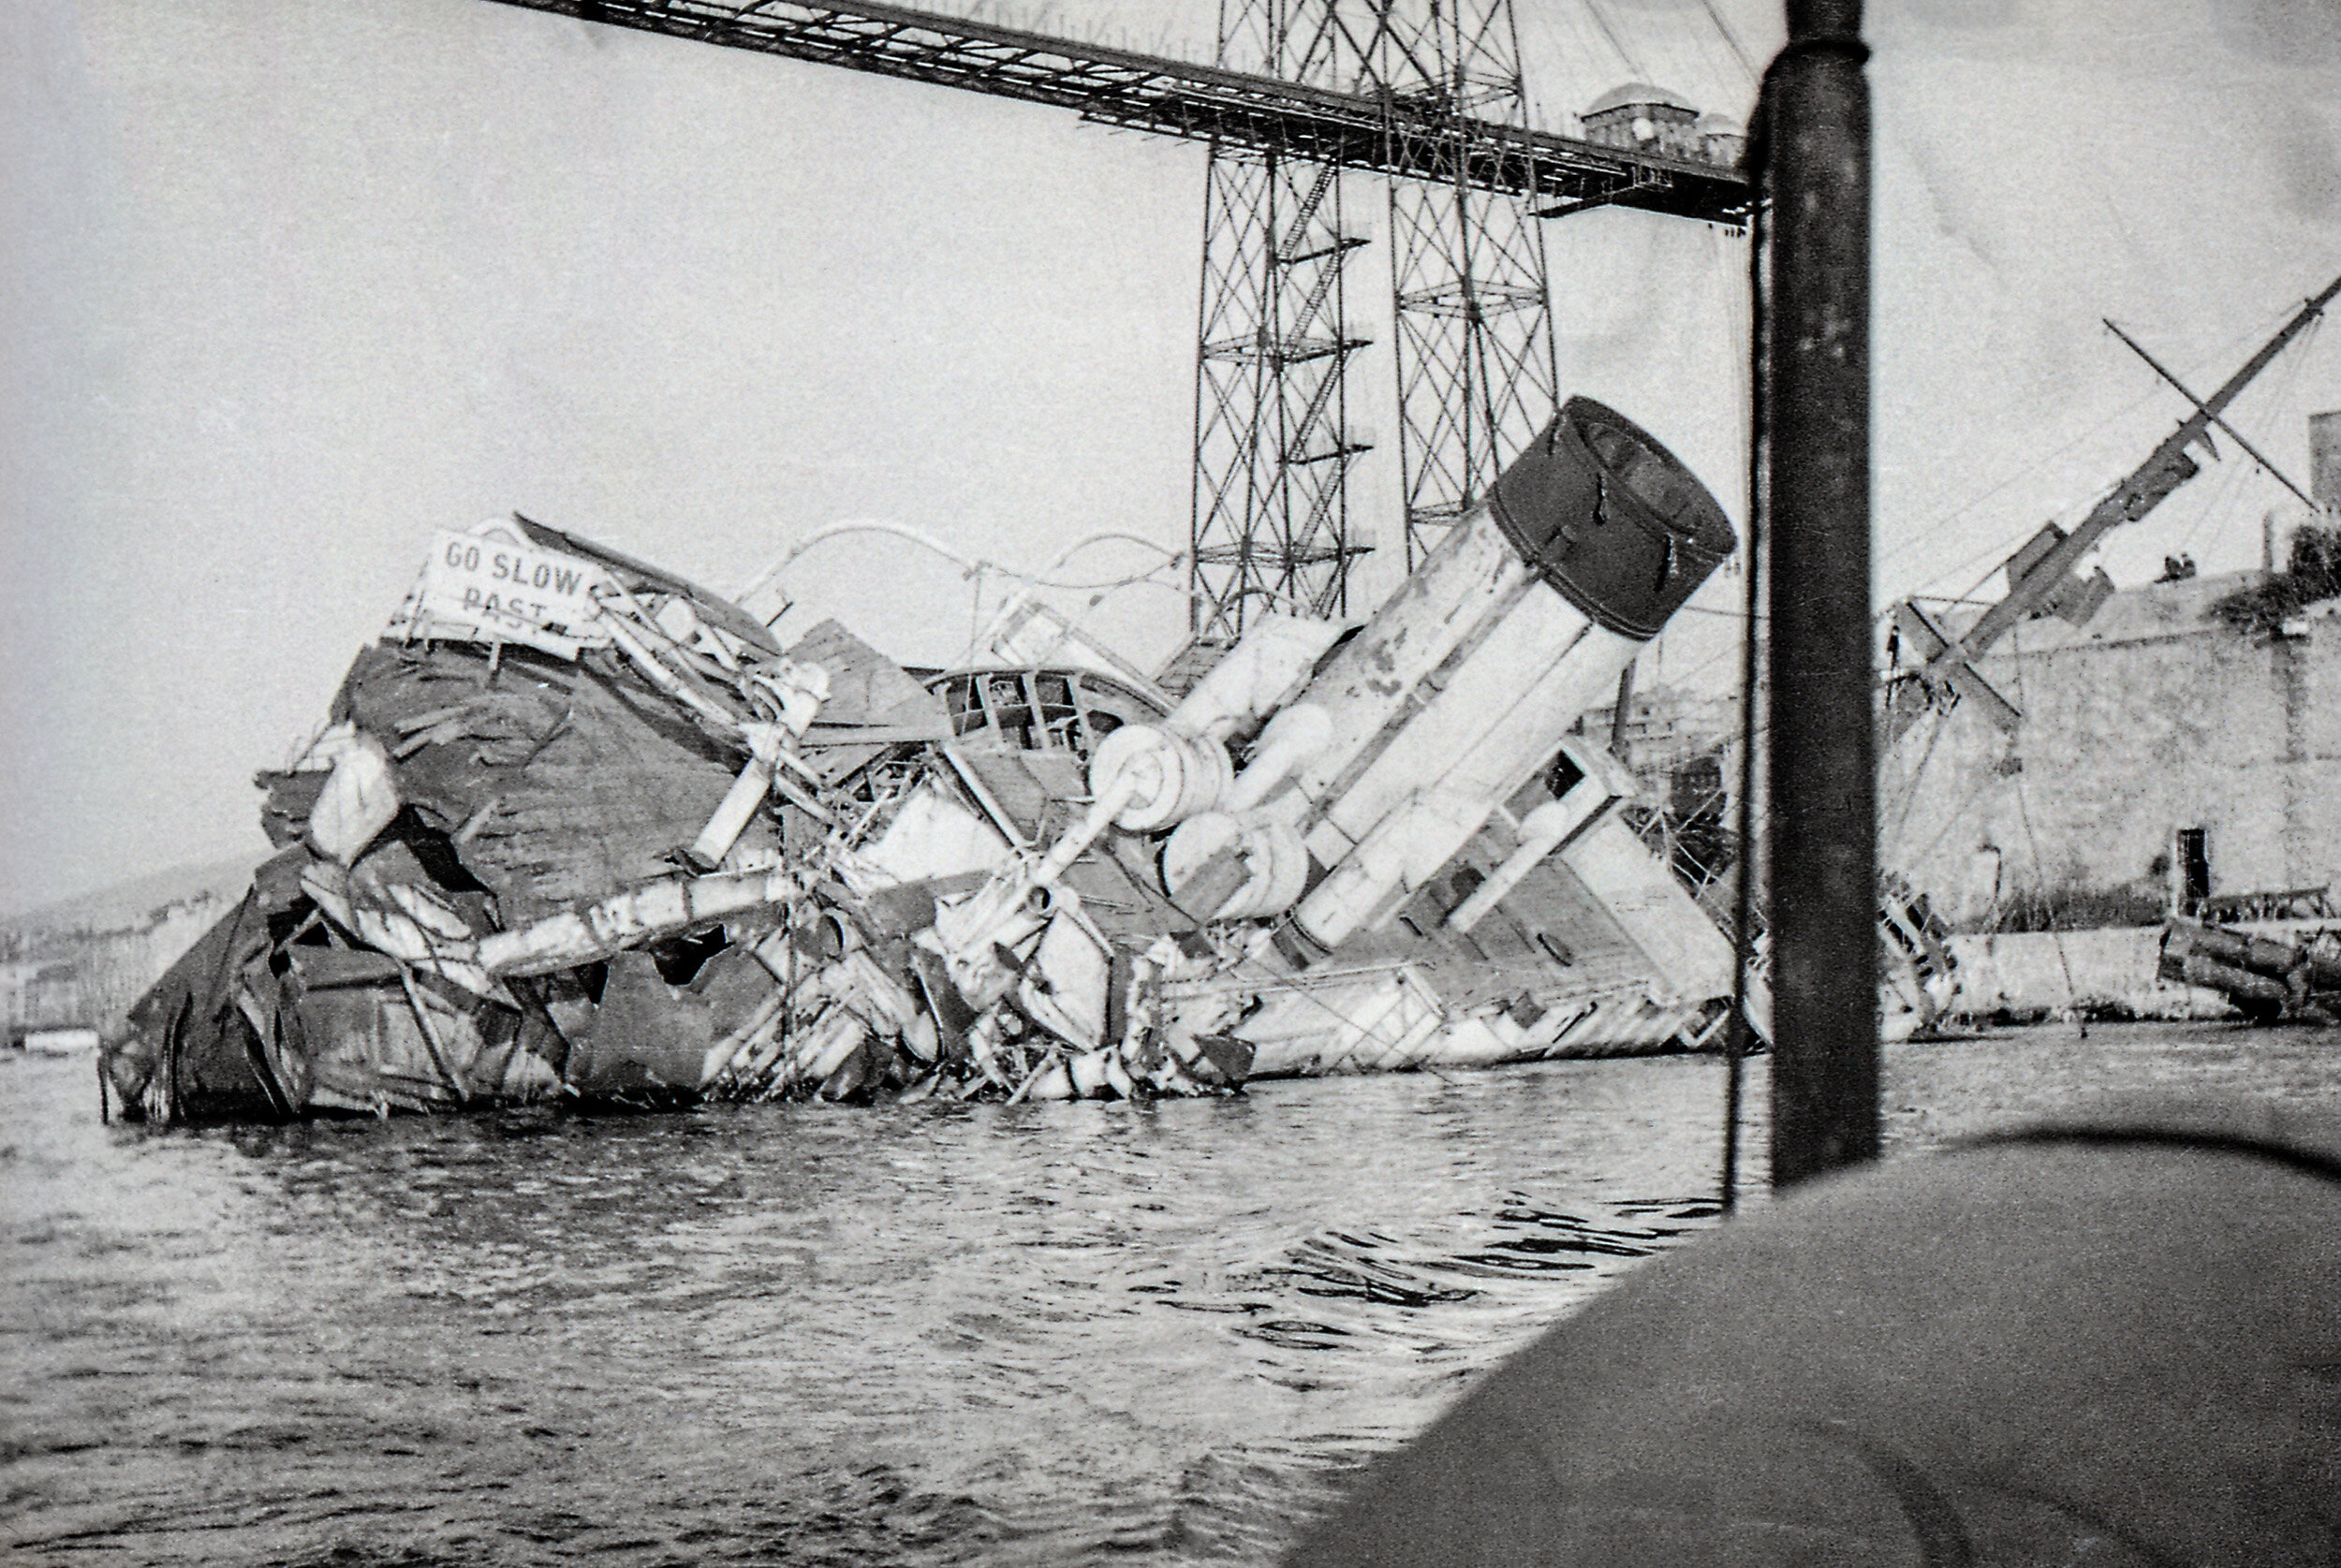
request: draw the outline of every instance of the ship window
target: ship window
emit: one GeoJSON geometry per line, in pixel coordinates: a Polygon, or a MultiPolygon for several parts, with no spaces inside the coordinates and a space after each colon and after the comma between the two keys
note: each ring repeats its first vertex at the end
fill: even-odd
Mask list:
{"type": "Polygon", "coordinates": [[[1004,740],[1022,749],[1033,749],[1033,708],[1022,675],[1003,673],[984,677],[986,705],[1004,740]]]}
{"type": "Polygon", "coordinates": [[[1570,789],[1584,778],[1584,773],[1565,749],[1557,755],[1546,778],[1546,787],[1555,799],[1566,796],[1570,789]]]}
{"type": "Polygon", "coordinates": [[[986,728],[990,722],[978,693],[976,677],[959,676],[950,678],[944,690],[953,735],[963,738],[986,728]]]}
{"type": "Polygon", "coordinates": [[[1044,745],[1054,749],[1083,750],[1080,730],[1080,711],[1074,698],[1071,676],[1061,671],[1041,671],[1031,677],[1044,745]]]}

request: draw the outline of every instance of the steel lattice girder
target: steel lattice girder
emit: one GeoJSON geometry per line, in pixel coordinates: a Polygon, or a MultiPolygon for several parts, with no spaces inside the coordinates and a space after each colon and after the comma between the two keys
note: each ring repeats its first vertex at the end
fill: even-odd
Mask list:
{"type": "Polygon", "coordinates": [[[497,0],[501,3],[625,27],[991,94],[1074,110],[1090,120],[1316,163],[1451,183],[1570,204],[1597,201],[1736,225],[1745,221],[1750,187],[1734,169],[1602,146],[1495,121],[1454,118],[1455,94],[1352,93],[1154,56],[886,4],[824,5],[802,0],[497,0]],[[1418,121],[1426,136],[1391,134],[1418,121]]]}

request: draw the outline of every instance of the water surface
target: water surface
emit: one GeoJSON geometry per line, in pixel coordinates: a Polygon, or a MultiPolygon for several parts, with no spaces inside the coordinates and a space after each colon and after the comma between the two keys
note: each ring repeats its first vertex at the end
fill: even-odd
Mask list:
{"type": "MultiPolygon", "coordinates": [[[[1724,1072],[1713,1059],[1666,1058],[1267,1085],[1223,1101],[881,1109],[770,1106],[616,1118],[547,1112],[186,1134],[100,1126],[87,1059],[0,1062],[1,1512],[18,1560],[80,1563],[1267,1562],[1362,1459],[1421,1428],[1480,1373],[1638,1263],[1712,1226],[1724,1072]]],[[[2113,1089],[2272,1096],[2341,1111],[2341,1041],[2314,1031],[2064,1026],[1889,1050],[1884,1101],[1890,1149],[1907,1153],[2113,1089]]]]}

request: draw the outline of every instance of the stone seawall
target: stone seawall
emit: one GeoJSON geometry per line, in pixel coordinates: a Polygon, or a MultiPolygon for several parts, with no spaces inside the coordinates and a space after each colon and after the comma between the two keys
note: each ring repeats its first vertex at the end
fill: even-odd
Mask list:
{"type": "Polygon", "coordinates": [[[2152,1018],[2187,1019],[2234,1017],[2234,1010],[2218,991],[2157,979],[2160,927],[1952,936],[1947,944],[1957,961],[1958,985],[1948,1010],[1954,1018],[1983,1018],[2005,1014],[2022,1018],[2080,1010],[2152,1018]]]}
{"type": "Polygon", "coordinates": [[[2298,619],[2297,635],[2252,638],[2230,629],[2212,610],[2224,595],[2260,580],[2255,573],[2154,584],[2116,593],[2083,628],[2053,617],[2027,623],[1977,664],[1981,674],[2023,711],[2024,726],[2013,740],[1965,707],[1889,754],[1880,775],[1885,864],[1928,893],[1934,912],[1954,924],[1981,925],[2020,899],[2062,910],[2164,889],[2174,828],[2203,830],[2214,892],[2341,885],[2341,619],[2339,599],[2298,619]]]}

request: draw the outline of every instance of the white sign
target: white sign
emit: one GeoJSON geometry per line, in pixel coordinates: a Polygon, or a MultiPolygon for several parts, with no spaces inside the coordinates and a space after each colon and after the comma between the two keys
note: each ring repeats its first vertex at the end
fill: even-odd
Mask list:
{"type": "Polygon", "coordinates": [[[478,627],[485,639],[527,643],[558,653],[572,653],[577,644],[605,642],[608,636],[593,623],[600,611],[590,591],[604,580],[603,568],[588,560],[512,541],[508,537],[439,530],[434,534],[422,579],[421,609],[434,621],[478,627]]]}

